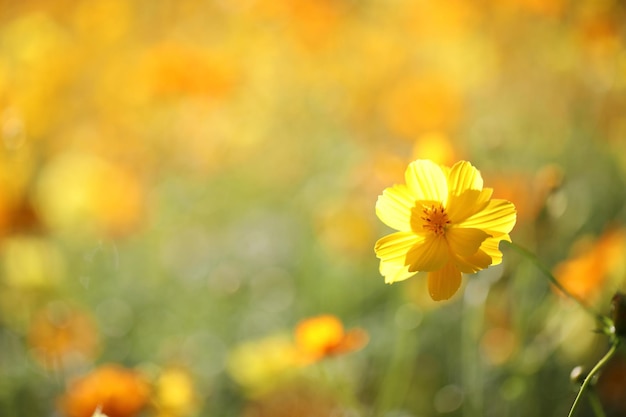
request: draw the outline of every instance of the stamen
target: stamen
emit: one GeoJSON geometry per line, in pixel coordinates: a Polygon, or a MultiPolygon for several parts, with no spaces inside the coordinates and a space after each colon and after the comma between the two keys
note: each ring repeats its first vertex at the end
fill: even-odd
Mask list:
{"type": "Polygon", "coordinates": [[[423,228],[428,231],[435,233],[435,235],[439,236],[444,235],[447,225],[451,223],[442,205],[436,206],[433,205],[429,208],[424,208],[423,211],[424,215],[420,218],[425,221],[423,228]]]}

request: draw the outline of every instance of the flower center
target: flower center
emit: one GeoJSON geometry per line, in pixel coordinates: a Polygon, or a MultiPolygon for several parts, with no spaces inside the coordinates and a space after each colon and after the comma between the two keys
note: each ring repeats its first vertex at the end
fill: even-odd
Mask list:
{"type": "Polygon", "coordinates": [[[440,204],[437,208],[434,205],[429,208],[424,208],[423,211],[424,216],[420,218],[424,220],[423,227],[424,229],[433,233],[438,236],[445,235],[445,230],[450,221],[446,212],[444,208],[440,204]]]}

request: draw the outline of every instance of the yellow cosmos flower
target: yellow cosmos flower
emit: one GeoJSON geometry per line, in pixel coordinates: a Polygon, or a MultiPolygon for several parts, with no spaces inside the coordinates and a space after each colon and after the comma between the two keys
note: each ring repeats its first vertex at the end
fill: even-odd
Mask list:
{"type": "Polygon", "coordinates": [[[509,233],[516,223],[516,210],[511,202],[499,199],[491,199],[492,189],[483,187],[483,180],[478,170],[467,161],[459,161],[451,167],[440,166],[429,160],[418,160],[411,163],[405,173],[406,184],[400,184],[386,189],[376,203],[376,215],[387,225],[398,231],[378,240],[375,246],[376,255],[380,260],[380,271],[387,283],[405,280],[421,271],[428,271],[428,286],[432,300],[445,300],[453,296],[461,285],[461,273],[473,273],[501,262],[503,256],[498,247],[501,240],[510,241],[509,233]]]}
{"type": "Polygon", "coordinates": [[[367,343],[369,339],[367,332],[360,328],[356,328],[346,331],[341,321],[335,316],[327,314],[317,316],[305,319],[299,322],[295,330],[295,343],[303,363],[311,363],[322,359],[328,357],[358,350],[364,347],[367,343]]]}

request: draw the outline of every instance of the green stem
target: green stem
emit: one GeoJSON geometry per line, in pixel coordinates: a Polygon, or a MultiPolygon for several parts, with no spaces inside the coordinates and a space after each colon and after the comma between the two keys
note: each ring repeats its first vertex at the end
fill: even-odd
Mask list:
{"type": "Polygon", "coordinates": [[[555,287],[559,289],[562,293],[576,302],[586,311],[602,323],[606,325],[606,317],[596,312],[588,306],[580,299],[572,294],[555,278],[550,270],[541,263],[537,256],[528,250],[512,242],[504,241],[512,248],[532,262],[549,280],[555,287]]]}
{"type": "Polygon", "coordinates": [[[484,321],[485,307],[485,303],[471,304],[464,300],[462,325],[461,334],[461,346],[462,370],[461,377],[463,389],[467,395],[467,399],[463,401],[463,416],[474,416],[483,415],[483,368],[481,365],[479,347],[479,341],[484,321]]]}
{"type": "Polygon", "coordinates": [[[418,350],[418,339],[415,333],[406,329],[400,328],[396,325],[395,319],[396,311],[394,298],[390,297],[386,307],[386,318],[388,326],[395,330],[395,336],[393,352],[386,360],[385,367],[386,371],[382,379],[376,400],[373,406],[375,411],[373,415],[381,415],[386,413],[391,409],[395,408],[401,405],[409,394],[408,389],[411,385],[411,380],[414,376],[413,374],[415,354],[418,350]]]}
{"type": "Polygon", "coordinates": [[[595,390],[591,389],[588,392],[588,398],[590,402],[591,407],[596,417],[606,417],[606,415],[602,407],[602,405],[595,390]]]}
{"type": "Polygon", "coordinates": [[[608,362],[615,353],[619,345],[619,339],[615,338],[610,349],[603,358],[602,357],[589,373],[585,379],[576,397],[568,415],[568,417],[573,417],[576,409],[584,392],[593,378],[596,373],[608,362]]]}

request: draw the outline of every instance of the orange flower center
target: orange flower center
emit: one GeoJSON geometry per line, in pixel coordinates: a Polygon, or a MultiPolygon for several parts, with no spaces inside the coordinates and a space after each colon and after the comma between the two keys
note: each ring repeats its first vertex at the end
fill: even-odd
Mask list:
{"type": "Polygon", "coordinates": [[[423,211],[424,216],[421,217],[424,221],[423,227],[424,229],[433,233],[438,236],[444,235],[447,225],[451,223],[446,212],[442,205],[435,207],[434,205],[429,208],[424,208],[423,211]]]}

